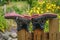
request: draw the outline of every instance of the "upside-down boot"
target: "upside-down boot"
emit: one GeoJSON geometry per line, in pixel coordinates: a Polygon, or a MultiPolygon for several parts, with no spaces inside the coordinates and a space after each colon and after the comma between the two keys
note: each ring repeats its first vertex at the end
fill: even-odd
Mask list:
{"type": "Polygon", "coordinates": [[[32,22],[33,28],[34,40],[42,40],[42,35],[44,32],[44,24],[46,20],[44,21],[41,19],[43,18],[37,15],[33,15],[31,20],[32,22]],[[39,17],[40,17],[40,18],[39,19],[39,17]]]}
{"type": "Polygon", "coordinates": [[[18,40],[28,40],[29,31],[28,27],[29,29],[30,20],[26,18],[22,17],[24,18],[20,18],[20,17],[16,19],[17,26],[17,30],[18,40]]]}

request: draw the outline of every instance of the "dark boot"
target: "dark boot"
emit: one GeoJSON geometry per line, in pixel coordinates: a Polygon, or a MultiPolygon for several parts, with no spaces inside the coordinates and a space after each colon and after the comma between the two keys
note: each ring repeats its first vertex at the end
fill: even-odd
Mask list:
{"type": "MultiPolygon", "coordinates": [[[[35,17],[36,18],[32,17],[33,30],[37,29],[37,28],[42,30],[44,29],[44,25],[48,19],[51,19],[51,18],[56,18],[57,16],[56,14],[44,14],[37,17],[35,17]]],[[[34,15],[33,16],[34,16],[34,15]]]]}
{"type": "Polygon", "coordinates": [[[23,18],[19,18],[16,20],[17,26],[17,30],[19,31],[23,29],[26,29],[24,30],[29,31],[28,26],[29,28],[30,20],[23,18]]]}

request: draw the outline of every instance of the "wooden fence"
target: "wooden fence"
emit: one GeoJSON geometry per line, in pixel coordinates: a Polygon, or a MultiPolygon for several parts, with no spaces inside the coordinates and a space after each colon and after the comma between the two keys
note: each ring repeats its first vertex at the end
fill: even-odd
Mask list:
{"type": "Polygon", "coordinates": [[[55,19],[49,19],[49,32],[47,33],[44,32],[44,30],[37,29],[32,33],[30,33],[28,32],[23,29],[22,30],[17,32],[18,36],[18,40],[60,40],[60,36],[59,29],[59,19],[57,18],[53,18],[55,19]]]}

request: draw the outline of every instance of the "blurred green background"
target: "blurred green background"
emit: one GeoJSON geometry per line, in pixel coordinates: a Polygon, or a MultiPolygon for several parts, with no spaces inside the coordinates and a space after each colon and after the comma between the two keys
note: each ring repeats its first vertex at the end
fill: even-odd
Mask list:
{"type": "MultiPolygon", "coordinates": [[[[8,24],[7,21],[7,19],[4,18],[4,14],[12,11],[13,9],[16,13],[21,14],[26,14],[31,15],[35,13],[38,14],[43,14],[47,12],[55,13],[58,14],[58,18],[60,18],[60,0],[0,0],[0,29],[4,31],[6,29],[10,27],[9,25],[12,24],[11,25],[14,23],[11,24],[12,23],[8,24]],[[5,6],[5,7],[4,8],[4,6],[5,6]]],[[[48,26],[49,24],[47,20],[45,24],[45,30],[44,28],[45,32],[49,32],[49,27],[48,26]]],[[[32,27],[28,28],[31,30],[32,30],[32,27]]],[[[59,25],[60,27],[60,23],[59,21],[59,25]]],[[[8,21],[12,21],[10,20],[8,20],[8,21]]],[[[16,24],[14,24],[14,25],[15,25],[16,24]]],[[[31,26],[32,26],[32,25],[31,24],[31,26]]],[[[59,28],[59,30],[60,30],[60,29],[59,28]]]]}

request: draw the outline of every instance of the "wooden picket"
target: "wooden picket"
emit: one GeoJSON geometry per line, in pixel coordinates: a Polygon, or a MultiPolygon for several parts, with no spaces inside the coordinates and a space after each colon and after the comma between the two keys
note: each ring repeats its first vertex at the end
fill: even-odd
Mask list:
{"type": "Polygon", "coordinates": [[[60,32],[59,32],[55,34],[56,33],[52,34],[51,35],[52,38],[50,39],[49,36],[50,38],[49,33],[44,33],[43,35],[41,34],[38,34],[41,32],[37,33],[36,35],[36,32],[32,38],[32,34],[30,33],[26,34],[22,33],[21,31],[18,35],[18,40],[54,40],[55,39],[56,40],[60,40],[60,32]],[[42,37],[40,36],[42,35],[43,36],[42,37]],[[23,36],[21,36],[22,34],[23,36]],[[23,35],[27,35],[25,36],[23,35]],[[34,36],[35,36],[35,37],[34,38],[34,36]]]}
{"type": "Polygon", "coordinates": [[[57,36],[56,35],[59,31],[59,23],[58,18],[53,18],[55,19],[50,19],[49,22],[49,40],[57,40],[57,36]]]}
{"type": "Polygon", "coordinates": [[[42,37],[42,35],[44,31],[37,29],[34,31],[34,38],[32,39],[37,40],[42,40],[43,35],[42,37]]]}
{"type": "Polygon", "coordinates": [[[49,40],[49,33],[45,32],[43,35],[43,40],[49,40]]]}
{"type": "Polygon", "coordinates": [[[60,32],[58,33],[57,34],[57,40],[60,40],[60,32]]]}
{"type": "Polygon", "coordinates": [[[26,30],[23,29],[17,32],[18,36],[18,40],[31,40],[32,38],[31,39],[31,34],[26,31],[26,30]]]}

